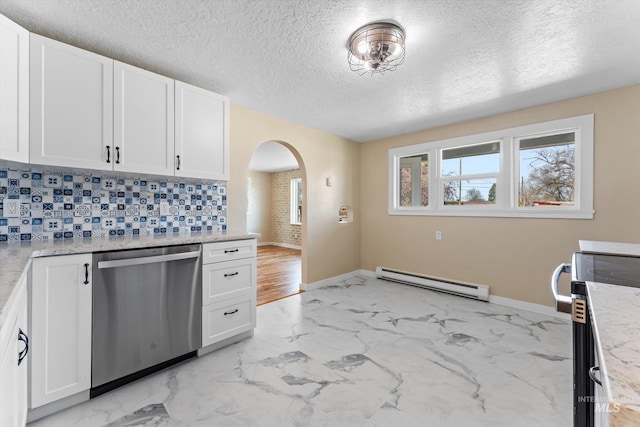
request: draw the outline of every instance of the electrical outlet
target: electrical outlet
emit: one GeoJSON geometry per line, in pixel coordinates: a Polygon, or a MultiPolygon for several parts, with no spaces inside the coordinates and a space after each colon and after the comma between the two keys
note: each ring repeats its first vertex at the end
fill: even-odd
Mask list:
{"type": "Polygon", "coordinates": [[[435,231],[435,239],[438,240],[442,240],[442,231],[435,231]]]}
{"type": "Polygon", "coordinates": [[[171,214],[170,210],[170,206],[168,201],[166,200],[161,200],[160,203],[160,215],[165,216],[169,215],[171,214]]]}
{"type": "Polygon", "coordinates": [[[20,199],[4,199],[3,204],[3,216],[7,218],[20,218],[20,199]]]}

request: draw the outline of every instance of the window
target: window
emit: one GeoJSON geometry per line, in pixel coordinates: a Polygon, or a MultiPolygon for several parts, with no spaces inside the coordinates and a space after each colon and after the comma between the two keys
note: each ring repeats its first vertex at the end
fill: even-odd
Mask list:
{"type": "Polygon", "coordinates": [[[582,116],[399,148],[389,149],[389,214],[398,215],[491,216],[557,218],[593,218],[593,115],[582,116]]]}
{"type": "Polygon", "coordinates": [[[444,205],[454,206],[488,204],[495,204],[496,181],[500,171],[500,141],[446,149],[441,150],[441,172],[440,181],[442,185],[441,202],[444,205]],[[493,197],[489,196],[489,191],[493,191],[493,197]]]}
{"type": "Polygon", "coordinates": [[[295,178],[291,180],[290,187],[291,191],[290,192],[290,223],[294,225],[302,225],[302,178],[295,178]]]}
{"type": "Polygon", "coordinates": [[[525,138],[517,140],[519,152],[519,174],[518,207],[556,206],[575,206],[575,131],[557,134],[525,138]]]}
{"type": "Polygon", "coordinates": [[[428,206],[428,156],[426,155],[403,157],[399,159],[399,195],[400,199],[399,202],[400,206],[428,206]]]}

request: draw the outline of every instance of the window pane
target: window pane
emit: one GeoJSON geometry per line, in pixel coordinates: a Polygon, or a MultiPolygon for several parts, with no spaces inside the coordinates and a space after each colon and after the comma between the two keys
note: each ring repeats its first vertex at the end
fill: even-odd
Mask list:
{"type": "Polygon", "coordinates": [[[520,140],[519,153],[520,174],[519,181],[519,194],[518,207],[532,207],[575,206],[575,132],[561,134],[520,140]]]}
{"type": "Polygon", "coordinates": [[[295,178],[290,180],[290,223],[293,224],[298,225],[302,223],[302,182],[302,178],[295,178]]]}
{"type": "Polygon", "coordinates": [[[428,154],[399,158],[399,201],[398,205],[402,207],[413,206],[428,206],[428,154]]]}
{"type": "Polygon", "coordinates": [[[443,199],[444,205],[494,205],[496,202],[496,178],[490,178],[488,179],[464,180],[448,180],[443,182],[443,199]]]}
{"type": "Polygon", "coordinates": [[[442,176],[454,176],[487,173],[496,173],[500,171],[500,142],[496,141],[493,142],[442,150],[442,176]]]}

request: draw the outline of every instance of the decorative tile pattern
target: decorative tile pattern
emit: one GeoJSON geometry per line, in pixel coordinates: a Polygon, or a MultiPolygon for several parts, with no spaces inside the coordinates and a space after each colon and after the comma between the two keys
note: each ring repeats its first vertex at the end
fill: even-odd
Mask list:
{"type": "Polygon", "coordinates": [[[50,172],[43,173],[27,170],[0,169],[0,201],[6,199],[20,199],[21,205],[20,218],[6,218],[0,209],[0,241],[35,241],[128,235],[176,233],[182,232],[219,231],[226,230],[226,183],[221,181],[185,182],[170,178],[160,181],[143,177],[136,179],[65,172],[54,173],[50,172]],[[169,208],[161,213],[161,202],[166,202],[169,208]]]}

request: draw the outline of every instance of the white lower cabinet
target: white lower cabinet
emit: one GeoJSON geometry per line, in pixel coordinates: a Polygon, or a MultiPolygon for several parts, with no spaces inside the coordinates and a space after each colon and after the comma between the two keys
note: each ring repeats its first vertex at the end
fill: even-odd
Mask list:
{"type": "Polygon", "coordinates": [[[79,254],[77,255],[56,256],[33,259],[32,267],[31,298],[31,392],[30,407],[35,408],[90,389],[91,375],[92,273],[91,268],[92,254],[79,254]]]}
{"type": "Polygon", "coordinates": [[[27,390],[28,350],[27,321],[27,293],[25,276],[22,281],[18,283],[16,289],[17,293],[13,303],[8,308],[8,315],[0,330],[0,427],[21,427],[26,424],[27,410],[27,390]]]}
{"type": "Polygon", "coordinates": [[[208,305],[203,307],[203,347],[210,345],[239,334],[245,332],[252,330],[255,326],[255,304],[248,294],[246,296],[208,305]]]}
{"type": "Polygon", "coordinates": [[[202,346],[206,347],[243,333],[251,331],[255,328],[256,322],[256,240],[246,240],[203,244],[202,329],[202,346]]]}

